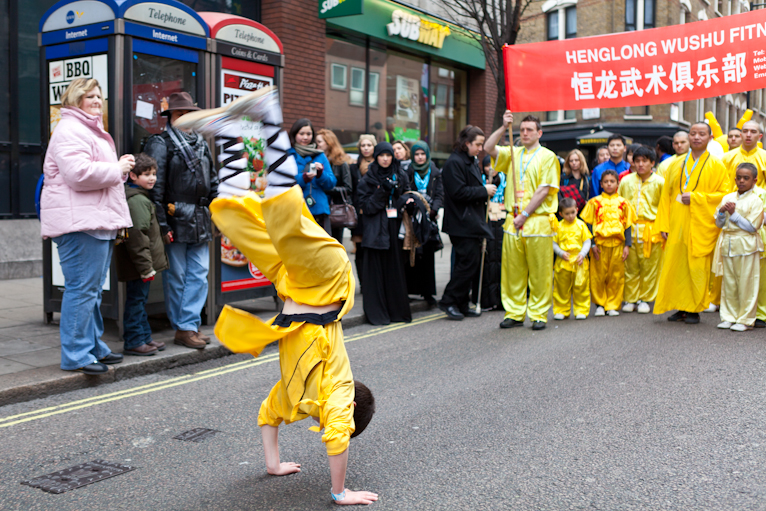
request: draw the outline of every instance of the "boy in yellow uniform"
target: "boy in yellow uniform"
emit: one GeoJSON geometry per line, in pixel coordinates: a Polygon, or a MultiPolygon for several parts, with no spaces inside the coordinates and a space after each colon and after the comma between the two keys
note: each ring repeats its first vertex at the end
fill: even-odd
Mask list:
{"type": "Polygon", "coordinates": [[[591,199],[581,213],[582,220],[592,226],[595,243],[592,249],[593,255],[590,275],[592,300],[597,306],[594,316],[619,316],[618,309],[622,303],[625,279],[624,263],[628,256],[631,243],[631,226],[636,222],[636,215],[630,203],[618,195],[618,176],[615,171],[605,170],[601,177],[602,194],[591,199]]]}
{"type": "Polygon", "coordinates": [[[568,197],[560,200],[559,205],[559,212],[562,217],[557,233],[554,237],[553,246],[554,252],[558,256],[554,265],[554,279],[553,304],[554,320],[562,320],[569,317],[573,300],[576,320],[582,320],[586,319],[590,309],[589,254],[592,236],[585,223],[577,217],[577,205],[574,199],[568,197]]]}
{"type": "Polygon", "coordinates": [[[642,146],[634,152],[633,161],[636,172],[627,176],[620,182],[619,195],[627,200],[636,212],[637,220],[632,229],[632,243],[625,265],[625,280],[623,312],[650,313],[649,303],[655,300],[657,292],[662,258],[662,235],[654,225],[665,179],[652,172],[655,159],[654,151],[646,146],[642,146]]]}
{"type": "Polygon", "coordinates": [[[282,119],[275,91],[262,90],[244,97],[235,107],[253,120],[261,120],[267,141],[267,160],[271,162],[264,200],[250,190],[249,177],[242,152],[244,146],[237,137],[241,119],[227,108],[190,114],[175,123],[179,128],[192,128],[207,135],[214,135],[223,153],[219,159],[224,165],[219,173],[223,186],[210,206],[215,224],[275,286],[278,294],[285,302],[282,313],[267,322],[245,312],[226,306],[216,325],[215,334],[232,352],[258,355],[267,344],[279,340],[281,378],[261,405],[258,420],[262,435],[267,472],[277,476],[300,472],[300,464],[280,461],[278,445],[278,427],[282,422],[289,423],[312,417],[320,424],[316,431],[325,430],[321,440],[326,444],[332,482],[331,495],[336,504],[369,504],[378,499],[376,494],[362,491],[354,492],[345,489],[345,477],[348,460],[349,439],[361,433],[370,421],[375,410],[374,397],[363,384],[354,381],[344,343],[340,319],[352,308],[355,284],[351,266],[344,248],[318,225],[306,206],[301,190],[295,183],[297,168],[294,160],[286,155],[290,143],[286,133],[279,129],[282,119]]]}
{"type": "Polygon", "coordinates": [[[758,175],[757,168],[751,163],[741,163],[736,169],[736,179],[737,191],[725,196],[716,210],[716,225],[721,228],[713,259],[713,268],[716,275],[723,277],[720,313],[721,321],[718,328],[741,332],[752,329],[756,318],[760,272],[759,261],[764,248],[759,231],[763,224],[764,204],[755,187],[758,175]]]}

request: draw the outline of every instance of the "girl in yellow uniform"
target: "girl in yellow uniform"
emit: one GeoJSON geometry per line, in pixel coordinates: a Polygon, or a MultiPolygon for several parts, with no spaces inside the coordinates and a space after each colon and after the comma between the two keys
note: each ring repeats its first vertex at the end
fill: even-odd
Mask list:
{"type": "Polygon", "coordinates": [[[632,243],[625,265],[625,280],[623,312],[650,313],[649,303],[656,299],[662,260],[662,235],[654,225],[665,179],[651,172],[655,159],[654,150],[642,145],[634,153],[633,162],[636,172],[627,176],[620,182],[619,195],[627,200],[633,207],[638,218],[632,229],[632,243]]]}
{"type": "Polygon", "coordinates": [[[601,180],[602,194],[590,200],[581,214],[581,219],[592,226],[595,242],[593,249],[593,260],[590,274],[592,302],[597,306],[594,316],[619,316],[618,309],[622,303],[625,279],[624,270],[624,263],[627,258],[631,244],[631,226],[636,222],[636,214],[629,202],[618,195],[618,176],[615,171],[607,170],[602,173],[601,180]]]}
{"type": "Polygon", "coordinates": [[[590,292],[588,251],[590,251],[592,236],[584,222],[577,218],[577,205],[574,199],[567,197],[559,200],[559,212],[562,217],[557,233],[554,237],[553,245],[554,253],[558,256],[554,265],[554,279],[553,302],[554,320],[562,320],[570,316],[571,302],[574,301],[575,318],[579,320],[586,319],[590,309],[590,292]]]}

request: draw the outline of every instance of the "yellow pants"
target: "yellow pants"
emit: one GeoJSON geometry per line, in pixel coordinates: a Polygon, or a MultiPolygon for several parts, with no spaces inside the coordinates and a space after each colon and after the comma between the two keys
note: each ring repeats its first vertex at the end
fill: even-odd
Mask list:
{"type": "Polygon", "coordinates": [[[757,313],[756,318],[763,321],[766,321],[766,258],[761,258],[759,263],[760,265],[760,274],[758,298],[757,313]]]}
{"type": "Polygon", "coordinates": [[[624,270],[625,266],[622,257],[624,244],[613,247],[598,246],[601,250],[599,259],[592,258],[590,276],[592,301],[606,310],[618,310],[622,304],[625,279],[624,270]]]}
{"type": "Polygon", "coordinates": [[[547,322],[547,316],[552,304],[553,264],[553,237],[524,237],[504,233],[502,252],[501,300],[506,313],[504,318],[511,318],[517,321],[523,321],[528,313],[531,321],[547,322]],[[527,291],[529,287],[529,302],[527,306],[527,291]]]}
{"type": "Polygon", "coordinates": [[[751,326],[755,323],[758,301],[758,295],[760,276],[760,252],[748,255],[731,257],[723,256],[723,281],[720,308],[720,314],[721,320],[751,326]]]}
{"type": "Polygon", "coordinates": [[[629,255],[625,262],[624,293],[624,302],[635,303],[639,301],[650,302],[655,300],[658,288],[662,261],[662,246],[658,243],[653,243],[649,258],[644,257],[643,248],[643,243],[635,243],[629,249],[629,255]]]}
{"type": "Polygon", "coordinates": [[[719,276],[715,276],[715,274],[711,272],[710,281],[710,286],[708,296],[710,304],[721,305],[722,285],[722,281],[723,277],[719,276]]]}
{"type": "Polygon", "coordinates": [[[575,315],[588,315],[590,310],[590,296],[589,263],[587,258],[583,261],[583,265],[577,267],[577,271],[571,271],[561,268],[554,272],[553,307],[554,314],[562,314],[566,316],[570,316],[571,306],[571,302],[574,302],[574,309],[575,315]]]}

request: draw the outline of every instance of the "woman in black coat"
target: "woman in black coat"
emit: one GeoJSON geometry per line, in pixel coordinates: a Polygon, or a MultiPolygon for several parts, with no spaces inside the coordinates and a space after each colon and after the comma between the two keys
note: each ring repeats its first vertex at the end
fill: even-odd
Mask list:
{"type": "Polygon", "coordinates": [[[392,145],[383,141],[376,146],[373,156],[374,160],[358,185],[358,199],[360,212],[363,218],[363,228],[362,245],[365,250],[363,270],[363,306],[368,322],[374,325],[386,325],[392,322],[410,322],[411,318],[404,272],[404,262],[402,246],[398,236],[405,207],[412,213],[416,204],[412,198],[407,199],[401,195],[409,189],[409,180],[394,157],[392,145]]]}
{"type": "MultiPolygon", "coordinates": [[[[412,145],[412,159],[407,172],[409,176],[411,189],[420,193],[430,205],[430,221],[435,223],[439,210],[443,207],[444,195],[441,172],[431,160],[430,155],[430,149],[425,141],[419,141],[412,145]]],[[[435,265],[435,251],[440,244],[435,240],[430,240],[418,249],[414,266],[410,266],[408,260],[405,266],[405,274],[409,294],[422,296],[431,307],[437,304],[434,296],[436,292],[435,265]]],[[[438,227],[434,231],[438,237],[438,227]]]]}

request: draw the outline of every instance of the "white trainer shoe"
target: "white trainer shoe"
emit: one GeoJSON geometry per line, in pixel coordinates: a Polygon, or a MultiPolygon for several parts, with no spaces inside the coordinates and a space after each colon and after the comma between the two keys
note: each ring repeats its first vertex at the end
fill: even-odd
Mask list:
{"type": "Polygon", "coordinates": [[[753,327],[738,323],[733,325],[730,328],[731,331],[740,332],[742,332],[753,329],[751,328],[753,327]]]}
{"type": "Polygon", "coordinates": [[[717,328],[722,329],[729,329],[733,327],[732,323],[727,321],[723,321],[717,325],[717,328]]]}
{"type": "Polygon", "coordinates": [[[714,313],[719,311],[719,307],[716,305],[711,303],[709,307],[707,309],[703,310],[703,312],[708,313],[714,313]]]}
{"type": "Polygon", "coordinates": [[[587,317],[587,315],[583,314],[577,314],[575,317],[576,320],[585,320],[587,317]]]}
{"type": "Polygon", "coordinates": [[[644,302],[640,302],[637,306],[637,313],[642,314],[647,314],[651,312],[651,309],[648,303],[644,302]]]}
{"type": "Polygon", "coordinates": [[[619,311],[615,310],[608,310],[610,311],[606,311],[606,315],[611,317],[615,317],[620,315],[619,311]]]}
{"type": "Polygon", "coordinates": [[[601,317],[605,316],[605,311],[603,307],[602,306],[598,306],[594,314],[595,317],[601,317]]]}
{"type": "Polygon", "coordinates": [[[625,303],[625,304],[622,308],[622,312],[629,313],[635,312],[636,304],[632,303],[625,303]]]}
{"type": "Polygon", "coordinates": [[[563,314],[559,313],[555,314],[554,313],[553,319],[556,320],[563,320],[567,317],[563,314]]]}

